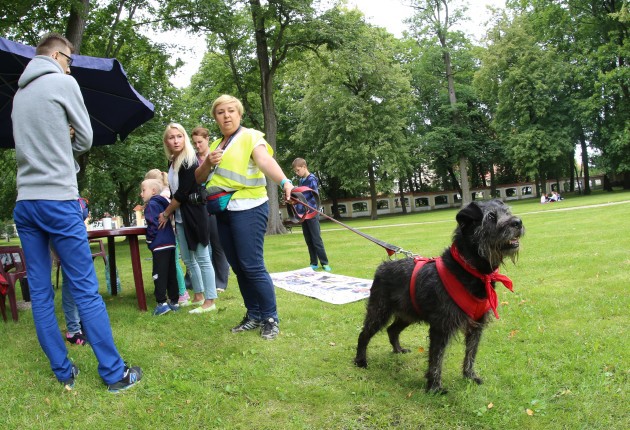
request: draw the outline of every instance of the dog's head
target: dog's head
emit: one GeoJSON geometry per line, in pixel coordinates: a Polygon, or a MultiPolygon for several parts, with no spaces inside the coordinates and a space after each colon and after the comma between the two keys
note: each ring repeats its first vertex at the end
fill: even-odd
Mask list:
{"type": "Polygon", "coordinates": [[[471,203],[459,211],[456,217],[458,225],[454,234],[454,240],[462,252],[475,253],[487,261],[494,270],[503,262],[506,257],[515,262],[517,258],[520,245],[519,239],[524,235],[525,230],[521,219],[513,215],[508,206],[501,201],[496,199],[489,201],[483,201],[471,203]]]}

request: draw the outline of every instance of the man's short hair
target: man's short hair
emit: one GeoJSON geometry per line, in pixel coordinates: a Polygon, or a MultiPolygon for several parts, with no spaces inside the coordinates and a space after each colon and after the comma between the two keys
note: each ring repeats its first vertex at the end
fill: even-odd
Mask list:
{"type": "Polygon", "coordinates": [[[58,51],[66,47],[69,49],[71,54],[75,51],[74,45],[65,37],[57,33],[48,33],[42,37],[36,48],[36,55],[48,55],[56,51],[58,51]]]}

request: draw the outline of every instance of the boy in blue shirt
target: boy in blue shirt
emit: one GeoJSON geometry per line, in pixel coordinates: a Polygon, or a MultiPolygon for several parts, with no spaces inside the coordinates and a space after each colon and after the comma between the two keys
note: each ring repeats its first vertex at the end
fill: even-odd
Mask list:
{"type": "Polygon", "coordinates": [[[159,229],[159,216],[169,205],[169,200],[160,195],[162,188],[162,183],[155,179],[147,179],[141,183],[141,196],[146,205],[144,210],[145,220],[147,225],[146,242],[153,255],[153,267],[152,272],[154,283],[154,289],[157,305],[153,313],[154,316],[162,315],[172,310],[179,310],[179,289],[176,275],[175,258],[175,237],[173,229],[169,222],[164,228],[159,229]],[[167,302],[167,293],[168,291],[169,302],[167,302]]]}
{"type": "MultiPolygon", "coordinates": [[[[332,270],[329,264],[323,241],[321,237],[321,233],[319,221],[319,213],[314,217],[303,221],[301,225],[306,244],[308,248],[310,259],[310,265],[313,270],[318,270],[318,259],[321,264],[323,269],[328,272],[332,270]]],[[[296,158],[292,164],[292,168],[299,178],[299,186],[305,186],[319,194],[318,179],[315,175],[309,172],[306,161],[302,158],[296,158]]],[[[313,208],[319,210],[315,196],[311,193],[306,193],[307,204],[313,208]]]]}

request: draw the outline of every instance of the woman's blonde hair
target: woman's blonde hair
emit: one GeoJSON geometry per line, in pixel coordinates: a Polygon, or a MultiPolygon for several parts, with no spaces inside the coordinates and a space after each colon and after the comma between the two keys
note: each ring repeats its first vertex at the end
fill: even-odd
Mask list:
{"type": "Polygon", "coordinates": [[[242,103],[239,99],[230,95],[224,94],[220,96],[213,102],[211,110],[212,115],[216,120],[215,111],[217,106],[226,103],[235,103],[237,110],[241,116],[243,116],[244,110],[242,103]]]}
{"type": "Polygon", "coordinates": [[[156,179],[161,181],[164,187],[166,187],[169,185],[168,180],[168,174],[158,169],[152,169],[146,173],[144,179],[156,179]]]}
{"type": "Polygon", "coordinates": [[[189,137],[183,126],[177,123],[169,123],[166,128],[163,135],[163,142],[166,158],[173,163],[173,171],[178,172],[181,166],[190,167],[194,165],[197,161],[196,154],[189,137]],[[174,155],[169,148],[167,142],[167,132],[172,129],[176,129],[182,133],[184,137],[184,147],[178,156],[174,158],[174,155]]]}

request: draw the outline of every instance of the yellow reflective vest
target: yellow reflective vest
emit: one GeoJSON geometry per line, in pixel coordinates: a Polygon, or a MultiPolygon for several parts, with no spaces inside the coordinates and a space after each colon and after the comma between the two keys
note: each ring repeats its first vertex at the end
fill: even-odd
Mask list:
{"type": "MultiPolygon", "coordinates": [[[[252,158],[252,150],[263,140],[270,155],[273,155],[273,149],[264,139],[264,133],[257,130],[242,128],[223,154],[222,160],[216,167],[212,176],[206,185],[207,190],[211,193],[219,188],[228,191],[236,190],[231,199],[259,198],[266,197],[266,180],[263,173],[254,162],[252,158]]],[[[209,148],[210,152],[214,151],[223,140],[220,138],[211,143],[209,148]]]]}

